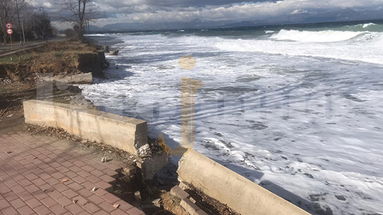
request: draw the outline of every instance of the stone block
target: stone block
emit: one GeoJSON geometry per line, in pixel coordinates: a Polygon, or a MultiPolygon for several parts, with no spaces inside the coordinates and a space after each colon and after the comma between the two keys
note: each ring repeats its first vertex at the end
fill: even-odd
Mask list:
{"type": "Polygon", "coordinates": [[[307,212],[265,189],[257,184],[236,173],[201,154],[191,149],[189,149],[181,158],[177,172],[179,177],[179,181],[185,184],[189,184],[206,195],[228,206],[235,211],[243,215],[292,215],[310,215],[307,212]]]}
{"type": "Polygon", "coordinates": [[[63,129],[69,133],[87,140],[106,144],[120,149],[135,155],[137,155],[137,149],[147,143],[147,123],[141,120],[117,115],[94,110],[90,110],[68,104],[55,103],[47,101],[30,100],[23,103],[24,109],[25,122],[29,124],[63,129]]]}

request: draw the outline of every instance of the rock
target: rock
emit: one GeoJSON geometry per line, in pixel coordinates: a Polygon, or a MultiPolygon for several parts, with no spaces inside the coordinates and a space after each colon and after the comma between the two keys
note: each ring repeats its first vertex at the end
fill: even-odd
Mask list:
{"type": "Polygon", "coordinates": [[[110,52],[110,47],[109,46],[105,46],[103,47],[104,51],[105,52],[107,53],[110,52]]]}
{"type": "Polygon", "coordinates": [[[183,199],[182,201],[181,199],[180,206],[183,208],[191,215],[206,215],[208,214],[203,211],[196,205],[188,199],[183,199]]]}
{"type": "Polygon", "coordinates": [[[102,163],[105,163],[111,161],[112,159],[106,157],[102,157],[101,160],[102,163]]]}
{"type": "Polygon", "coordinates": [[[152,156],[152,152],[149,144],[146,144],[142,146],[138,149],[138,154],[141,158],[150,157],[152,156]]]}
{"type": "Polygon", "coordinates": [[[141,199],[141,195],[140,191],[136,191],[134,194],[134,196],[137,201],[141,201],[142,197],[141,199]]]}
{"type": "Polygon", "coordinates": [[[123,175],[127,176],[131,176],[136,174],[137,170],[137,168],[138,168],[136,164],[134,164],[123,168],[121,172],[123,175]]]}
{"type": "Polygon", "coordinates": [[[189,186],[182,182],[180,182],[178,186],[182,189],[185,190],[189,189],[189,186]]]}
{"type": "Polygon", "coordinates": [[[153,205],[159,208],[161,207],[161,199],[159,198],[157,199],[156,199],[152,201],[153,205]]]}
{"type": "Polygon", "coordinates": [[[119,50],[113,50],[115,51],[110,51],[109,54],[112,55],[117,56],[119,54],[119,50]]]}
{"type": "Polygon", "coordinates": [[[338,200],[345,201],[346,201],[346,198],[342,195],[335,195],[335,196],[338,200]]]}
{"type": "Polygon", "coordinates": [[[60,181],[63,183],[70,181],[68,178],[65,178],[60,181]]]}
{"type": "Polygon", "coordinates": [[[174,186],[170,191],[170,194],[181,199],[187,199],[189,196],[189,194],[183,190],[178,186],[174,186]]]}
{"type": "Polygon", "coordinates": [[[313,175],[312,175],[308,173],[304,173],[304,175],[310,178],[314,178],[313,175]]]}
{"type": "Polygon", "coordinates": [[[65,84],[91,84],[93,81],[93,77],[92,73],[88,72],[90,73],[85,73],[69,75],[65,75],[49,76],[43,76],[39,78],[40,81],[47,82],[53,82],[57,85],[55,86],[61,86],[61,88],[64,88],[65,84]]]}
{"type": "Polygon", "coordinates": [[[152,180],[153,178],[156,174],[158,172],[168,164],[168,155],[165,153],[161,153],[163,154],[156,154],[151,156],[153,157],[148,157],[141,159],[137,162],[137,166],[140,168],[141,168],[144,179],[145,180],[152,180]]]}

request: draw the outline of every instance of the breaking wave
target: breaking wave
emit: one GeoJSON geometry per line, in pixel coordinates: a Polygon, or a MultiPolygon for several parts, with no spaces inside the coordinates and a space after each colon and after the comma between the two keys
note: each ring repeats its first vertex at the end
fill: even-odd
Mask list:
{"type": "Polygon", "coordinates": [[[302,56],[326,58],[336,59],[350,61],[364,62],[378,64],[383,64],[382,58],[383,54],[383,50],[381,48],[383,45],[383,33],[379,32],[357,31],[359,32],[347,31],[337,31],[331,30],[317,31],[281,30],[278,32],[273,34],[267,38],[261,39],[221,39],[214,44],[214,47],[225,51],[248,52],[258,52],[270,54],[277,54],[291,56],[302,56]]]}
{"type": "Polygon", "coordinates": [[[355,38],[362,35],[366,34],[368,32],[364,32],[342,31],[335,31],[331,30],[323,31],[306,31],[292,30],[288,30],[282,29],[277,33],[273,34],[270,38],[276,40],[294,41],[301,42],[336,42],[348,40],[355,38]]]}

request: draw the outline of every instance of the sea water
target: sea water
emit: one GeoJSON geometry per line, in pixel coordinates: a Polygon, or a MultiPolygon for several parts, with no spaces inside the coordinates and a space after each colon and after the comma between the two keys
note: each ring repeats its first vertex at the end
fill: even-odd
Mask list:
{"type": "Polygon", "coordinates": [[[115,41],[113,47],[121,50],[119,56],[107,56],[112,66],[106,71],[107,79],[99,80],[93,85],[82,85],[83,95],[102,110],[148,120],[150,136],[157,137],[162,133],[170,145],[174,147],[181,142],[181,79],[188,78],[201,81],[202,87],[197,91],[194,117],[196,129],[195,149],[299,206],[315,214],[383,214],[383,25],[376,23],[317,25],[227,29],[210,29],[87,35],[101,42],[115,41]],[[180,59],[187,56],[196,62],[189,68],[180,67],[180,59]]]}

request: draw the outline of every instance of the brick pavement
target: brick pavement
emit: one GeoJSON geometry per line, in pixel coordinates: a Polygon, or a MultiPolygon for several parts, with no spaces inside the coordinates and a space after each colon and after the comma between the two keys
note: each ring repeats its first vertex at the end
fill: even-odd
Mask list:
{"type": "Polygon", "coordinates": [[[0,135],[0,214],[8,215],[15,214],[93,214],[97,215],[108,214],[124,214],[133,215],[144,214],[143,212],[105,190],[111,186],[110,182],[114,181],[113,177],[116,173],[116,169],[120,168],[123,164],[117,161],[113,161],[106,163],[102,163],[99,155],[83,150],[76,146],[65,141],[52,137],[34,136],[21,132],[0,135]],[[95,191],[91,191],[94,187],[99,188],[95,191]],[[120,207],[115,207],[117,203],[120,207]]]}

